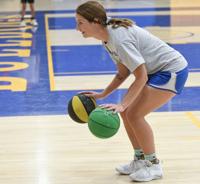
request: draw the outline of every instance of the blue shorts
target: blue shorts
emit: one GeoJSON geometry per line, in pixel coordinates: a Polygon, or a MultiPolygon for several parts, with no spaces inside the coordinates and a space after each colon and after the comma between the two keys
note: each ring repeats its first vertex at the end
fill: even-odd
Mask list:
{"type": "Polygon", "coordinates": [[[152,87],[157,88],[163,90],[167,90],[173,92],[177,94],[180,94],[183,89],[188,76],[188,67],[187,67],[182,70],[174,73],[167,71],[163,71],[157,72],[153,74],[148,75],[148,79],[147,84],[148,85],[152,87]]]}
{"type": "Polygon", "coordinates": [[[34,0],[21,0],[21,3],[34,3],[34,0]]]}

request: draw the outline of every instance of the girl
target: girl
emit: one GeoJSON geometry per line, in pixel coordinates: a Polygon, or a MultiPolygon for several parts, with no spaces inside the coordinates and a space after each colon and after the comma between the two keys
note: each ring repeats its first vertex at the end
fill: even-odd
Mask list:
{"type": "Polygon", "coordinates": [[[116,170],[121,174],[128,174],[133,181],[149,181],[160,178],[163,176],[162,168],[156,156],[153,133],[151,128],[145,119],[146,115],[165,104],[177,94],[180,94],[188,77],[187,63],[183,56],[177,51],[172,48],[158,38],[136,25],[130,19],[116,19],[114,18],[108,19],[104,7],[96,1],[89,1],[80,5],[76,10],[76,14],[77,30],[80,31],[85,38],[92,37],[102,41],[103,46],[108,51],[117,67],[117,73],[109,85],[100,93],[93,91],[83,92],[87,95],[96,99],[104,98],[110,94],[122,84],[129,75],[134,75],[135,79],[128,89],[127,93],[119,104],[105,104],[101,107],[119,112],[122,118],[129,138],[135,153],[134,160],[129,164],[117,167],[116,170]]]}
{"type": "Polygon", "coordinates": [[[31,17],[32,15],[31,20],[31,24],[34,26],[38,26],[38,24],[35,18],[34,2],[34,0],[21,0],[22,7],[21,14],[21,26],[24,26],[22,27],[26,26],[26,21],[25,23],[24,18],[26,10],[26,4],[29,3],[31,12],[31,17]]]}

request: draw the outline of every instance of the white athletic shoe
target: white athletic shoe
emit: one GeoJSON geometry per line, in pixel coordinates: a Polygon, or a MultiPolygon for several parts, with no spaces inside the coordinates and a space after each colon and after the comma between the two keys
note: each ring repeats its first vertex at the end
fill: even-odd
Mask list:
{"type": "Polygon", "coordinates": [[[26,26],[26,22],[24,20],[20,22],[20,26],[23,27],[25,27],[26,26]]]}
{"type": "Polygon", "coordinates": [[[121,165],[117,167],[116,166],[116,171],[120,174],[128,175],[135,172],[141,168],[145,166],[145,160],[140,160],[142,159],[138,160],[135,156],[134,160],[129,163],[130,164],[121,165]]]}
{"type": "Polygon", "coordinates": [[[145,165],[141,168],[135,172],[129,175],[132,181],[144,182],[153,180],[162,178],[163,174],[163,172],[160,164],[159,163],[157,164],[153,164],[149,161],[146,160],[145,163],[145,165]]]}
{"type": "Polygon", "coordinates": [[[34,26],[38,26],[38,24],[36,20],[34,18],[31,22],[32,25],[34,26]]]}

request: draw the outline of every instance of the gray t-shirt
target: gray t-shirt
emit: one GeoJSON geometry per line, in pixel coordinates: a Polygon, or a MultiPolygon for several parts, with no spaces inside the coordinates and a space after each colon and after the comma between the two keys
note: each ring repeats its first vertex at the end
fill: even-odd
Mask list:
{"type": "Polygon", "coordinates": [[[140,65],[144,63],[146,65],[147,73],[150,74],[160,71],[167,71],[176,72],[181,70],[187,66],[187,62],[181,54],[177,51],[158,38],[153,35],[147,31],[135,25],[128,28],[121,27],[114,29],[110,26],[107,26],[108,31],[109,35],[109,39],[107,43],[103,43],[103,44],[115,63],[119,62],[123,64],[132,72],[140,65]]]}

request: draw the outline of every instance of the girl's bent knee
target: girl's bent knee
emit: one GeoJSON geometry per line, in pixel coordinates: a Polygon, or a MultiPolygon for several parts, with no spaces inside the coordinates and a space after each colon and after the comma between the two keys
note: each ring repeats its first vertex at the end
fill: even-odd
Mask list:
{"type": "Polygon", "coordinates": [[[141,114],[139,111],[133,109],[131,110],[127,110],[126,115],[127,119],[131,120],[135,120],[143,118],[142,112],[141,114]]]}

